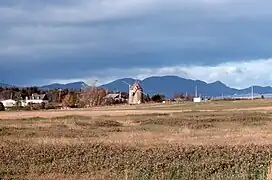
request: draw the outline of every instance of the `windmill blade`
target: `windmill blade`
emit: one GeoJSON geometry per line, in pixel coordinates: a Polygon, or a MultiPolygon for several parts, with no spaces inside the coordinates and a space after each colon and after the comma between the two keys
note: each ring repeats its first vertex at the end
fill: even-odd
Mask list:
{"type": "Polygon", "coordinates": [[[130,88],[131,86],[131,85],[125,81],[121,81],[125,84],[127,84],[130,88]]]}
{"type": "Polygon", "coordinates": [[[141,93],[147,96],[147,94],[142,91],[140,91],[141,93]]]}

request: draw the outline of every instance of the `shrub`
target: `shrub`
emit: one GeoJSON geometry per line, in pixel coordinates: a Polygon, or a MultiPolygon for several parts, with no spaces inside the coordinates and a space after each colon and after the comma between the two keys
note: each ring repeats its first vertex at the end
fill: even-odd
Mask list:
{"type": "Polygon", "coordinates": [[[53,105],[55,104],[49,103],[45,104],[45,107],[44,108],[48,110],[49,109],[55,109],[57,108],[53,105]]]}
{"type": "Polygon", "coordinates": [[[152,96],[151,100],[155,102],[161,102],[165,100],[165,96],[161,94],[157,94],[153,96],[152,96]]]}
{"type": "Polygon", "coordinates": [[[45,109],[45,105],[46,105],[43,101],[40,105],[41,110],[42,109],[45,109]]]}
{"type": "Polygon", "coordinates": [[[0,102],[0,111],[5,111],[5,108],[2,102],[0,102]]]}
{"type": "Polygon", "coordinates": [[[40,110],[41,109],[41,105],[39,104],[34,104],[30,107],[32,107],[32,110],[40,110]]]}

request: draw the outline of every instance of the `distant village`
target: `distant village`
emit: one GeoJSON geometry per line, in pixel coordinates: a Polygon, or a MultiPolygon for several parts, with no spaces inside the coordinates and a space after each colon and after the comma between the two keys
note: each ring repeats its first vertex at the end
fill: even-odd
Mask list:
{"type": "Polygon", "coordinates": [[[21,88],[0,88],[0,111],[9,110],[35,110],[58,109],[81,108],[85,108],[99,106],[107,106],[119,104],[124,104],[133,105],[145,103],[178,103],[188,101],[197,103],[202,102],[210,101],[211,99],[201,97],[196,94],[194,96],[189,94],[179,93],[174,94],[172,99],[168,99],[162,94],[156,94],[151,96],[145,93],[139,82],[135,81],[133,85],[129,85],[128,92],[117,92],[109,91],[105,89],[98,87],[87,87],[83,89],[79,90],[60,89],[50,90],[41,90],[37,87],[21,88]]]}
{"type": "MultiPolygon", "coordinates": [[[[134,84],[130,85],[129,86],[128,92],[113,92],[97,87],[87,87],[81,90],[58,89],[45,91],[46,90],[41,90],[36,87],[22,88],[0,88],[0,109],[5,110],[29,110],[52,109],[82,108],[98,106],[103,106],[121,104],[127,104],[132,105],[146,103],[152,103],[157,102],[163,103],[167,100],[163,94],[156,94],[150,97],[148,94],[145,94],[143,89],[138,81],[135,81],[134,84]]],[[[175,96],[171,101],[193,101],[193,96],[189,95],[180,94],[175,96]]]]}

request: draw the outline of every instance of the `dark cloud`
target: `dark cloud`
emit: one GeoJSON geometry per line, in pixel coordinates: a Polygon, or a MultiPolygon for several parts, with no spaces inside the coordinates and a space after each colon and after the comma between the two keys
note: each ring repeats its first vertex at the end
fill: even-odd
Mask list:
{"type": "MultiPolygon", "coordinates": [[[[102,72],[109,72],[103,75],[107,78],[115,75],[108,69],[153,69],[174,66],[214,66],[227,62],[236,62],[256,59],[269,58],[271,53],[269,48],[272,44],[269,38],[272,28],[271,19],[272,15],[268,7],[272,3],[268,1],[257,2],[240,0],[236,1],[229,0],[223,1],[202,0],[184,1],[171,0],[167,3],[161,0],[126,0],[118,0],[114,1],[106,0],[101,1],[95,0],[90,1],[84,0],[74,1],[70,0],[52,1],[54,0],[22,1],[0,1],[0,71],[1,79],[7,83],[23,84],[38,83],[42,84],[55,79],[78,79],[96,76],[102,72]]],[[[129,71],[125,71],[129,74],[122,74],[130,77],[129,71]]]]}

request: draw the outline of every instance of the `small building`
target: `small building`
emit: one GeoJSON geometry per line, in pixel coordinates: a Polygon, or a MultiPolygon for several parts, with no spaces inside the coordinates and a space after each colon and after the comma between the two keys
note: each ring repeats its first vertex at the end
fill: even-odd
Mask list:
{"type": "Polygon", "coordinates": [[[107,98],[114,98],[112,99],[120,98],[120,93],[115,93],[111,94],[108,94],[104,97],[107,98]]]}
{"type": "Polygon", "coordinates": [[[111,94],[107,94],[105,97],[105,99],[109,99],[118,100],[122,100],[121,93],[115,93],[111,94]]]}
{"type": "Polygon", "coordinates": [[[11,99],[9,99],[1,101],[3,104],[5,108],[9,108],[17,106],[16,105],[16,101],[11,99]]]}
{"type": "Polygon", "coordinates": [[[127,102],[127,100],[121,92],[119,93],[115,93],[107,94],[104,98],[104,99],[107,105],[108,104],[118,104],[127,102]]]}
{"type": "Polygon", "coordinates": [[[21,104],[24,108],[24,106],[28,106],[30,104],[40,104],[45,103],[45,104],[49,103],[49,100],[46,94],[40,94],[34,93],[30,98],[26,97],[26,99],[21,101],[21,104]]]}
{"type": "Polygon", "coordinates": [[[193,97],[193,102],[197,103],[202,102],[202,98],[200,97],[195,97],[194,99],[193,97]]]}

